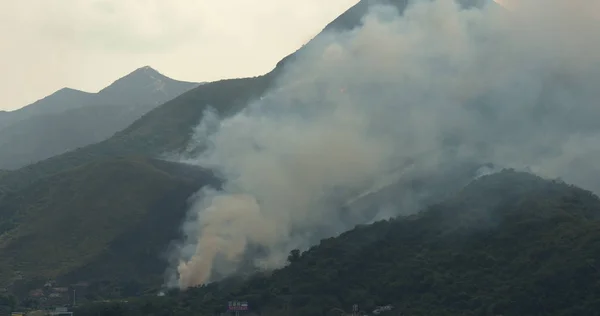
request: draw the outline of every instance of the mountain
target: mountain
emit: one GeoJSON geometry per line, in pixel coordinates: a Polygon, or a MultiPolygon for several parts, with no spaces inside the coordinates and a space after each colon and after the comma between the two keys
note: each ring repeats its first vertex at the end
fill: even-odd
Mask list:
{"type": "MultiPolygon", "coordinates": [[[[155,108],[109,139],[34,163],[21,168],[0,182],[0,188],[4,187],[15,190],[40,178],[99,158],[133,154],[153,157],[167,152],[180,150],[185,147],[191,134],[191,130],[200,120],[205,109],[209,106],[213,107],[223,116],[234,114],[251,101],[260,97],[275,83],[279,75],[294,58],[315,41],[313,40],[297,51],[283,58],[272,71],[264,75],[248,78],[230,79],[202,84],[155,108]]],[[[369,5],[380,3],[389,3],[397,6],[400,12],[406,5],[404,0],[363,0],[350,8],[329,24],[315,38],[319,37],[331,30],[351,29],[360,25],[362,17],[367,11],[369,5]]]]}
{"type": "Polygon", "coordinates": [[[115,81],[97,93],[90,93],[68,88],[64,88],[29,105],[13,111],[4,111],[0,116],[4,120],[14,122],[36,115],[60,113],[64,111],[90,106],[115,105],[122,105],[127,103],[140,104],[146,104],[151,103],[157,105],[161,104],[186,91],[200,84],[197,83],[178,81],[165,76],[148,66],[144,66],[115,81]]]}
{"type": "MultiPolygon", "coordinates": [[[[7,173],[0,178],[0,216],[4,231],[0,237],[4,246],[0,248],[0,258],[4,258],[1,267],[0,284],[11,285],[16,292],[40,285],[41,278],[52,277],[68,283],[89,279],[95,282],[95,293],[103,297],[135,293],[149,284],[159,287],[162,274],[157,272],[166,265],[159,249],[166,250],[168,237],[183,219],[185,206],[180,204],[192,192],[214,180],[208,176],[198,176],[196,182],[156,167],[157,161],[152,159],[166,152],[181,151],[188,143],[193,127],[197,125],[207,107],[214,107],[222,117],[236,113],[251,101],[259,98],[272,87],[290,59],[279,63],[272,72],[258,77],[224,80],[200,85],[153,109],[127,127],[105,140],[52,157],[7,173]],[[105,232],[94,226],[92,222],[116,221],[110,218],[118,218],[113,229],[105,232]],[[95,220],[89,222],[81,220],[64,221],[71,226],[61,226],[64,220],[74,215],[95,220]],[[98,241],[83,247],[77,242],[96,238],[98,233],[98,241]],[[177,196],[182,199],[165,198],[169,203],[160,204],[161,196],[177,196]],[[151,230],[133,224],[150,221],[151,230]],[[154,235],[163,236],[160,240],[147,244],[143,240],[153,240],[154,235]],[[150,262],[149,267],[136,270],[135,266],[143,266],[143,262],[150,262]],[[43,233],[34,233],[40,226],[43,233]]],[[[328,27],[348,28],[358,24],[366,1],[362,1],[343,15],[328,27]]],[[[193,168],[186,166],[177,166],[183,174],[196,174],[193,168]]],[[[383,193],[393,199],[394,186],[383,193]]],[[[358,207],[366,207],[361,203],[357,203],[358,207]]]]}
{"type": "Polygon", "coordinates": [[[597,261],[600,254],[600,199],[592,193],[564,183],[545,180],[529,174],[506,170],[499,173],[479,178],[443,202],[432,206],[415,215],[360,226],[338,237],[327,239],[303,253],[293,250],[288,258],[290,264],[284,268],[268,273],[257,274],[247,279],[234,278],[181,292],[174,291],[164,297],[150,297],[131,300],[127,303],[93,304],[76,310],[79,315],[210,315],[224,311],[228,300],[248,301],[252,313],[263,315],[338,315],[344,310],[349,313],[353,304],[358,304],[360,309],[370,314],[379,306],[393,306],[392,310],[381,315],[594,315],[600,306],[597,261]]]}
{"type": "MultiPolygon", "coordinates": [[[[117,155],[133,155],[156,156],[166,152],[179,150],[185,147],[190,136],[191,130],[200,120],[205,109],[209,106],[213,107],[222,115],[230,115],[237,112],[252,100],[258,98],[268,90],[285,67],[296,55],[302,53],[303,47],[296,52],[283,58],[271,72],[261,76],[246,78],[222,80],[203,84],[161,105],[144,115],[129,126],[108,139],[97,143],[70,151],[26,166],[19,169],[0,181],[0,188],[11,190],[17,190],[43,177],[92,161],[97,158],[110,157],[117,155]]],[[[372,2],[378,3],[386,0],[362,0],[324,28],[317,37],[331,29],[348,29],[359,25],[362,17],[366,11],[366,6],[372,2]]],[[[401,6],[402,1],[391,1],[401,6]]],[[[304,46],[310,46],[312,41],[304,46]]]]}
{"type": "Polygon", "coordinates": [[[117,80],[107,87],[98,92],[97,95],[103,100],[105,104],[153,104],[157,106],[201,84],[199,83],[185,82],[174,80],[163,75],[149,66],[145,66],[136,70],[124,77],[117,80]]]}
{"type": "Polygon", "coordinates": [[[0,128],[3,128],[32,116],[46,114],[59,113],[66,110],[75,109],[91,102],[94,94],[69,88],[63,88],[50,95],[22,108],[12,111],[6,111],[0,115],[0,128]]]}
{"type": "Polygon", "coordinates": [[[95,160],[124,155],[138,155],[150,157],[154,157],[169,151],[179,150],[185,147],[190,136],[192,127],[198,123],[204,111],[209,105],[219,111],[224,115],[234,113],[246,105],[248,101],[259,97],[273,80],[273,73],[263,76],[245,79],[235,79],[225,80],[203,84],[183,94],[147,113],[125,129],[106,140],[58,155],[13,171],[0,180],[0,188],[13,191],[29,185],[42,178],[95,160]]]}
{"type": "Polygon", "coordinates": [[[183,174],[175,177],[153,165],[166,163],[151,158],[167,151],[181,149],[186,145],[191,129],[201,118],[203,109],[210,105],[226,115],[236,112],[253,98],[258,98],[272,80],[271,74],[255,78],[226,80],[204,84],[183,94],[148,113],[127,128],[108,139],[7,173],[0,178],[0,246],[0,263],[0,287],[7,287],[20,295],[26,295],[27,291],[38,286],[47,278],[55,278],[68,284],[81,281],[91,281],[93,287],[109,282],[95,292],[108,296],[125,283],[143,284],[144,287],[160,285],[167,262],[161,254],[166,251],[170,241],[178,237],[178,228],[184,217],[187,197],[205,185],[214,183],[214,178],[199,175],[194,167],[176,164],[172,168],[183,174]],[[102,220],[121,223],[108,232],[98,231],[95,223],[102,220]],[[78,213],[81,218],[91,218],[95,221],[76,221],[65,220],[78,213]],[[41,226],[33,226],[32,221],[42,226],[47,233],[34,233],[41,226]],[[99,239],[92,244],[78,243],[86,239],[99,239]],[[148,222],[149,229],[132,224],[148,222]],[[109,214],[121,214],[127,218],[116,217],[109,214]],[[152,162],[139,164],[139,160],[152,162]],[[65,227],[63,221],[72,225],[65,227]]]}
{"type": "Polygon", "coordinates": [[[152,284],[161,283],[164,264],[159,254],[165,250],[171,240],[176,237],[180,220],[186,211],[186,198],[205,184],[214,183],[214,178],[209,171],[166,162],[133,157],[97,161],[48,177],[16,193],[9,194],[4,197],[0,214],[0,287],[12,285],[18,292],[18,288],[60,277],[73,281],[85,274],[83,280],[91,281],[100,276],[123,277],[129,279],[143,280],[152,284]],[[152,276],[158,280],[144,279],[152,276]]]}
{"type": "Polygon", "coordinates": [[[97,93],[89,93],[65,88],[43,99],[21,109],[0,116],[0,148],[8,148],[0,151],[0,168],[14,169],[90,144],[105,140],[157,106],[198,85],[194,83],[177,81],[169,78],[148,67],[143,67],[118,80],[97,93]]]}
{"type": "MultiPolygon", "coordinates": [[[[129,281],[147,286],[160,286],[167,262],[161,255],[178,235],[178,228],[185,215],[187,197],[204,185],[215,183],[212,177],[199,175],[193,167],[175,165],[181,174],[173,177],[173,171],[165,172],[153,165],[161,162],[138,163],[137,159],[148,160],[148,158],[131,158],[135,151],[152,156],[156,147],[152,141],[181,146],[187,141],[173,136],[185,134],[178,130],[145,130],[134,125],[129,128],[132,132],[122,133],[105,142],[41,162],[37,166],[51,163],[50,173],[43,169],[36,174],[35,165],[10,172],[0,179],[0,192],[6,192],[0,199],[0,241],[0,286],[10,286],[11,290],[23,296],[27,290],[40,286],[41,279],[52,277],[69,284],[73,281],[90,281],[93,285],[118,280],[107,292],[129,281]],[[135,133],[135,140],[147,138],[147,142],[137,146],[128,146],[128,133],[135,133]],[[102,221],[108,221],[112,224],[119,223],[106,232],[95,226],[102,221]],[[77,218],[90,218],[95,220],[68,220],[74,214],[79,214],[77,218]],[[45,232],[37,233],[40,224],[45,232]],[[21,283],[14,275],[24,277],[21,283]],[[92,244],[82,243],[87,237],[92,244]]],[[[199,118],[196,108],[202,99],[193,99],[194,94],[185,94],[170,103],[184,115],[174,116],[190,121],[177,124],[172,117],[149,113],[158,126],[191,126],[199,118]]],[[[227,89],[206,89],[212,101],[230,98],[227,89]]],[[[226,87],[239,81],[221,83],[226,87]]],[[[243,97],[244,90],[239,88],[238,93],[243,97]]],[[[219,87],[219,83],[208,83],[214,87],[219,87]]]]}
{"type": "MultiPolygon", "coordinates": [[[[361,26],[363,21],[363,17],[367,14],[369,9],[376,5],[387,5],[395,7],[399,13],[404,12],[409,2],[408,0],[360,0],[360,1],[329,23],[325,27],[315,38],[296,51],[285,57],[276,64],[276,69],[281,69],[298,57],[320,37],[324,36],[330,32],[338,32],[351,30],[361,26]]],[[[499,5],[493,0],[456,0],[462,7],[481,7],[485,5],[499,5]]]]}

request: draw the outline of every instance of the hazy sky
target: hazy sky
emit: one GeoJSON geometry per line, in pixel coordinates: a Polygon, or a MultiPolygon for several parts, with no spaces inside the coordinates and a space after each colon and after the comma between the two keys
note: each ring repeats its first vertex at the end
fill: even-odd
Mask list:
{"type": "Polygon", "coordinates": [[[0,0],[0,20],[3,24],[0,32],[0,109],[9,110],[24,106],[65,86],[86,91],[95,92],[118,78],[139,67],[149,65],[166,75],[176,79],[194,81],[209,81],[226,78],[256,75],[267,72],[283,57],[292,52],[313,37],[330,21],[359,0],[141,0],[0,0]]]}

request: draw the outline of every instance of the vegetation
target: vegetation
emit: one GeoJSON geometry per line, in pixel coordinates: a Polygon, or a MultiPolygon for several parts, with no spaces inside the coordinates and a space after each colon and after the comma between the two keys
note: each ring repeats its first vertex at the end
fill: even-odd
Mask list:
{"type": "MultiPolygon", "coordinates": [[[[147,113],[128,127],[107,140],[50,158],[13,171],[0,173],[0,286],[10,285],[9,291],[21,295],[52,277],[65,284],[81,281],[92,281],[90,299],[105,299],[138,295],[160,284],[165,262],[161,257],[171,240],[175,237],[186,207],[186,198],[203,185],[216,182],[206,171],[152,160],[156,155],[181,150],[187,144],[192,128],[200,121],[203,111],[210,105],[223,116],[231,115],[265,92],[294,55],[280,62],[272,73],[252,78],[224,80],[205,84],[191,90],[147,113]]],[[[227,297],[246,297],[265,314],[280,312],[286,305],[302,315],[321,314],[331,306],[345,307],[358,300],[367,307],[388,301],[403,306],[398,294],[415,287],[421,276],[396,276],[395,267],[423,266],[421,261],[401,261],[399,256],[378,252],[379,246],[387,250],[404,245],[403,237],[410,241],[411,247],[399,248],[404,255],[411,258],[424,258],[435,264],[423,272],[447,287],[440,291],[455,290],[442,282],[450,281],[456,268],[434,255],[439,243],[446,241],[426,227],[425,216],[407,224],[409,219],[381,223],[357,229],[336,239],[327,240],[311,251],[291,256],[292,265],[269,276],[259,276],[241,283],[234,280],[199,288],[158,299],[154,297],[129,305],[110,304],[107,308],[117,310],[131,309],[132,316],[137,313],[158,315],[179,310],[187,315],[211,313],[222,309],[227,297]],[[363,271],[384,271],[390,275],[367,272],[373,280],[358,286],[363,271]],[[375,256],[378,261],[358,259],[364,255],[375,256]],[[393,234],[397,231],[406,230],[405,236],[393,234]],[[386,277],[401,278],[392,283],[386,277]],[[365,260],[364,266],[354,266],[365,260]]],[[[358,24],[366,2],[362,1],[331,24],[327,28],[349,28],[358,24]]],[[[503,302],[483,286],[476,291],[466,287],[465,292],[481,298],[481,309],[490,302],[503,302]]],[[[412,305],[405,307],[417,312],[424,306],[443,306],[428,295],[407,300],[412,305]]],[[[471,249],[477,254],[488,253],[479,244],[463,249],[447,248],[469,258],[471,249]]],[[[510,264],[501,252],[506,243],[489,250],[502,263],[510,264]]],[[[563,234],[547,221],[542,224],[550,232],[563,234]]],[[[89,314],[97,314],[99,310],[92,307],[80,311],[89,314]]],[[[519,284],[512,275],[504,285],[519,284]]],[[[449,233],[459,244],[460,231],[449,233]]],[[[580,220],[567,227],[587,227],[580,220]]],[[[555,204],[535,206],[541,209],[554,209],[555,204]]],[[[542,236],[549,242],[558,242],[555,236],[542,236]]],[[[544,203],[559,203],[544,196],[544,203]]],[[[518,239],[514,236],[507,236],[513,244],[518,239]]],[[[429,220],[437,224],[437,214],[429,220]]],[[[580,245],[581,240],[575,240],[571,245],[580,245]]],[[[425,214],[435,214],[435,209],[425,214]]]]}
{"type": "Polygon", "coordinates": [[[4,187],[7,190],[16,191],[25,187],[40,179],[96,160],[119,156],[134,155],[139,156],[154,157],[165,152],[176,151],[184,148],[190,136],[193,127],[198,124],[203,112],[208,106],[212,106],[223,115],[228,115],[242,108],[248,101],[261,95],[267,87],[270,81],[270,75],[260,77],[226,80],[205,84],[187,92],[149,112],[124,130],[116,134],[108,140],[91,145],[35,163],[14,171],[0,179],[0,188],[4,187]]]}
{"type": "MultiPolygon", "coordinates": [[[[182,150],[188,142],[192,129],[200,120],[205,109],[210,106],[224,116],[237,112],[253,99],[260,97],[268,88],[286,63],[281,62],[276,69],[268,74],[252,78],[224,80],[201,85],[158,107],[143,116],[127,128],[104,141],[77,149],[0,175],[0,284],[9,284],[24,273],[28,276],[53,277],[69,272],[73,275],[83,276],[83,270],[76,270],[99,257],[106,245],[116,241],[125,231],[129,224],[141,221],[151,209],[156,208],[157,196],[168,193],[166,188],[179,188],[168,192],[177,192],[179,202],[173,201],[178,206],[186,196],[202,185],[203,177],[193,180],[194,185],[188,187],[182,184],[191,181],[160,172],[154,167],[137,161],[116,158],[126,156],[135,156],[146,162],[160,154],[182,150]],[[119,218],[119,225],[111,226],[110,230],[99,232],[99,237],[88,245],[80,240],[96,239],[94,227],[88,228],[97,221],[109,221],[107,210],[114,213],[123,212],[126,220],[119,218]],[[39,227],[47,233],[31,233],[39,227]],[[69,224],[78,226],[65,231],[69,224]],[[106,176],[112,174],[120,176],[112,178],[106,176]],[[87,219],[78,223],[77,218],[87,219]]],[[[175,229],[182,213],[166,213],[161,216],[170,217],[171,229],[175,229]]],[[[161,254],[157,243],[155,257],[161,254]]],[[[164,212],[172,206],[162,206],[164,212]]],[[[28,282],[39,283],[38,279],[28,282]]]]}
{"type": "Polygon", "coordinates": [[[393,304],[394,310],[389,315],[593,315],[600,307],[600,289],[598,263],[600,252],[600,200],[589,192],[563,183],[547,181],[528,174],[506,171],[498,174],[484,177],[472,183],[455,196],[416,215],[359,227],[338,237],[324,240],[318,245],[302,253],[295,251],[290,254],[288,267],[269,273],[259,274],[245,280],[229,280],[180,292],[174,291],[163,297],[146,297],[125,302],[85,305],[77,310],[78,315],[214,315],[224,312],[228,300],[248,300],[254,313],[262,315],[339,315],[339,308],[348,311],[354,303],[369,313],[378,305],[393,304]]]}
{"type": "Polygon", "coordinates": [[[11,311],[14,310],[18,303],[18,301],[15,296],[9,295],[4,295],[0,294],[0,313],[3,314],[10,314],[11,311]]]}
{"type": "Polygon", "coordinates": [[[16,193],[9,193],[4,197],[0,214],[0,286],[13,285],[14,293],[24,295],[19,290],[41,285],[48,279],[58,278],[62,282],[68,284],[80,281],[91,281],[117,278],[125,283],[133,280],[147,284],[160,284],[166,263],[159,255],[167,249],[169,242],[177,236],[178,228],[186,209],[186,199],[202,185],[214,183],[212,175],[204,170],[141,158],[130,157],[98,161],[45,178],[16,193]]]}
{"type": "Polygon", "coordinates": [[[144,289],[161,286],[167,262],[164,257],[170,242],[179,237],[178,230],[185,212],[187,198],[205,184],[214,183],[214,179],[205,172],[156,161],[152,158],[164,153],[180,150],[187,144],[193,128],[200,120],[205,109],[210,106],[225,116],[240,110],[248,102],[264,93],[276,72],[255,78],[225,80],[202,85],[156,108],[127,128],[105,141],[85,147],[0,175],[0,288],[9,287],[10,291],[22,297],[45,282],[48,278],[57,278],[62,285],[80,281],[92,282],[89,298],[108,298],[137,294],[144,289]]]}
{"type": "Polygon", "coordinates": [[[160,285],[166,262],[161,256],[170,241],[178,237],[177,230],[183,217],[187,197],[212,179],[194,173],[173,175],[157,167],[151,158],[166,152],[179,150],[187,143],[192,127],[198,123],[205,108],[211,105],[224,116],[237,111],[251,99],[263,93],[269,82],[268,76],[253,78],[229,80],[202,85],[155,109],[126,129],[108,140],[73,151],[0,175],[0,286],[16,283],[13,287],[21,294],[46,278],[59,278],[65,274],[69,280],[94,278],[104,274],[103,282],[109,282],[100,292],[111,292],[111,296],[119,296],[112,290],[119,285],[111,281],[125,275],[131,280],[146,285],[160,285]],[[135,227],[140,231],[137,235],[129,232],[135,227]],[[141,264],[149,269],[136,269],[141,264]],[[155,238],[160,238],[160,242],[150,242],[155,238]],[[116,247],[127,243],[125,248],[116,247]],[[153,224],[144,221],[154,220],[153,224]],[[132,156],[139,158],[120,158],[132,156]]]}

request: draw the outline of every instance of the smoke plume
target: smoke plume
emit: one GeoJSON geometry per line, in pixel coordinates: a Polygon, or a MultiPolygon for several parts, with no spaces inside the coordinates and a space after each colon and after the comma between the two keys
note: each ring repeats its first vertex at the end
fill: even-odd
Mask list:
{"type": "MultiPolygon", "coordinates": [[[[221,120],[209,112],[198,128],[190,148],[204,148],[186,161],[215,170],[225,181],[222,189],[204,190],[198,194],[183,229],[185,234],[183,244],[177,253],[179,261],[174,285],[184,288],[205,283],[236,271],[242,262],[248,262],[248,249],[261,249],[249,257],[253,266],[260,268],[272,268],[284,265],[290,249],[309,247],[321,238],[335,235],[357,224],[417,210],[422,199],[415,191],[404,195],[399,204],[389,205],[373,199],[366,208],[344,208],[350,203],[408,177],[413,179],[451,170],[459,163],[468,162],[520,169],[527,168],[542,176],[562,179],[599,192],[600,126],[597,121],[600,116],[600,2],[585,0],[523,0],[509,10],[493,5],[466,9],[451,0],[412,1],[401,16],[394,7],[374,6],[364,18],[362,26],[351,31],[323,34],[315,39],[287,69],[268,93],[235,116],[221,120]]],[[[472,177],[491,171],[489,167],[473,173],[472,177]]]]}

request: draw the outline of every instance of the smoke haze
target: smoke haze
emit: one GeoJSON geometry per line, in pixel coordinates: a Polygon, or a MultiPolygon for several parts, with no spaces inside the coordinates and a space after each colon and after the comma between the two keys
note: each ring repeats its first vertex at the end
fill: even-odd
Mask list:
{"type": "MultiPolygon", "coordinates": [[[[420,197],[405,195],[402,205],[389,206],[371,200],[372,214],[347,214],[339,208],[353,199],[405,178],[441,172],[460,162],[489,163],[502,167],[527,168],[544,177],[557,177],[600,193],[597,162],[600,158],[599,102],[600,98],[600,2],[583,0],[527,0],[506,10],[491,5],[478,9],[463,9],[452,0],[413,1],[401,17],[394,7],[376,6],[364,18],[362,27],[347,32],[323,34],[315,39],[288,68],[271,91],[237,115],[222,120],[209,112],[197,129],[189,148],[204,148],[185,161],[214,169],[225,181],[223,188],[203,190],[196,196],[183,230],[183,243],[177,253],[179,264],[169,285],[184,288],[205,283],[234,272],[245,258],[249,247],[260,247],[261,253],[251,258],[256,268],[282,267],[291,249],[309,247],[321,238],[333,236],[358,224],[418,210],[420,197]]],[[[488,168],[472,176],[493,172],[488,168]]]]}

